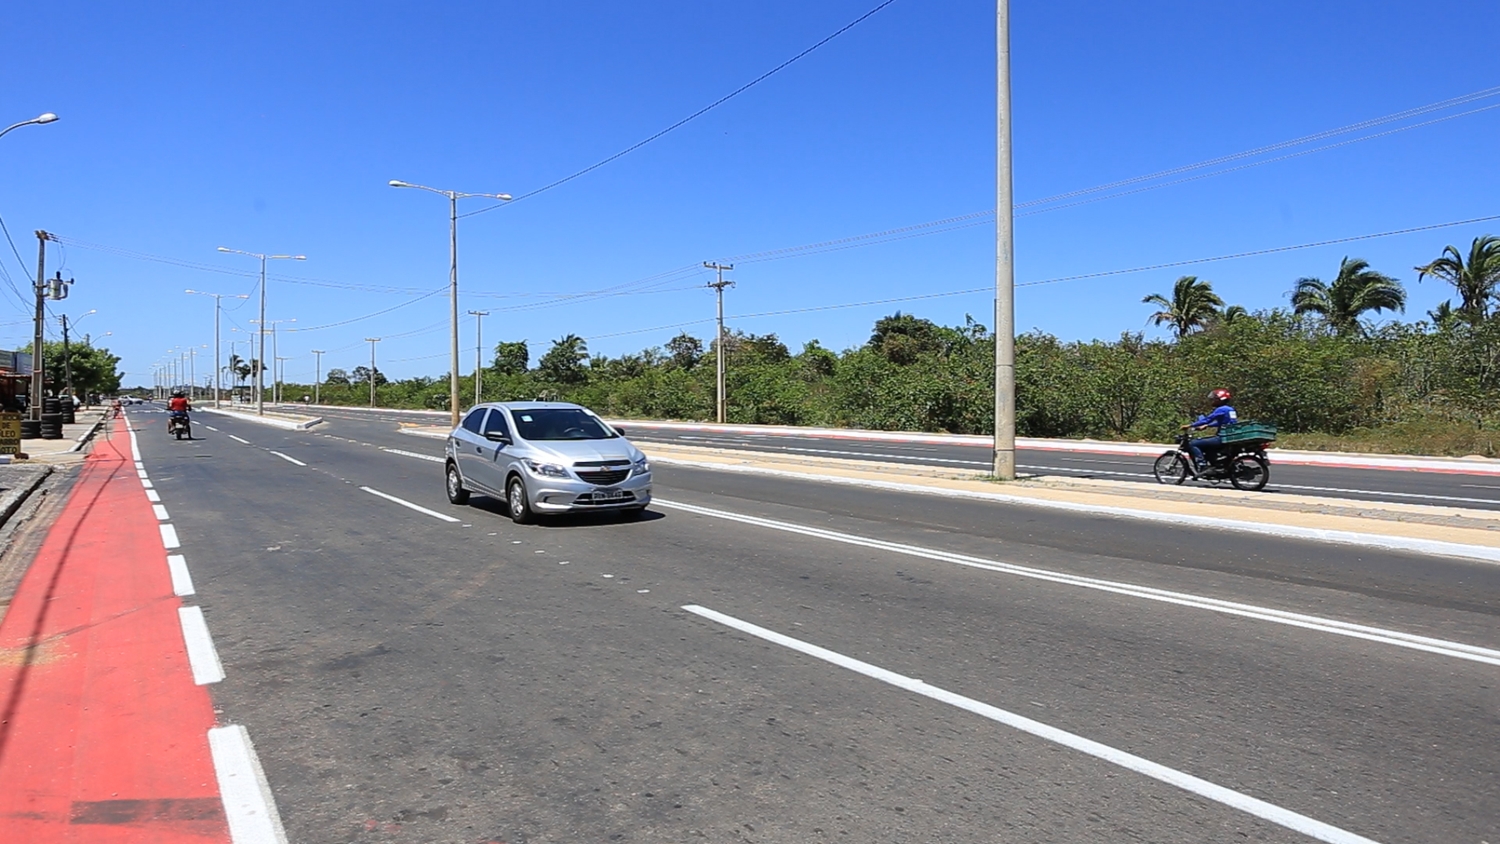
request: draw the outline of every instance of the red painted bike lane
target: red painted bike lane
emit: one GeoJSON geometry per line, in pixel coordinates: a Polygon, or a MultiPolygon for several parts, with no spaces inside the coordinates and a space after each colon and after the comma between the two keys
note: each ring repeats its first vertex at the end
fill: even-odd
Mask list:
{"type": "Polygon", "coordinates": [[[0,624],[0,842],[115,844],[119,842],[228,842],[230,838],[207,735],[216,722],[208,689],[195,684],[187,653],[158,521],[134,465],[127,426],[116,421],[111,439],[98,441],[55,524],[51,528],[0,624]]]}

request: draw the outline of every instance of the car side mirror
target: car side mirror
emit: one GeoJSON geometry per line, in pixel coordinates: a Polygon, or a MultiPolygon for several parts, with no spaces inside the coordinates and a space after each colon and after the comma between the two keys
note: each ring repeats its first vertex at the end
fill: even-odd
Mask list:
{"type": "Polygon", "coordinates": [[[503,432],[486,432],[483,436],[489,441],[508,445],[512,443],[511,437],[503,432]]]}
{"type": "Polygon", "coordinates": [[[624,429],[617,426],[612,426],[613,430],[618,436],[623,438],[627,436],[624,429]]]}

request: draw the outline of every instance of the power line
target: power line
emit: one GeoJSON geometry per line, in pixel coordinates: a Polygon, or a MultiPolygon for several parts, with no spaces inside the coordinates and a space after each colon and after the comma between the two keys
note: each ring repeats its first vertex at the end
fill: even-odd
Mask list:
{"type": "Polygon", "coordinates": [[[660,131],[592,165],[542,187],[514,197],[511,201],[459,215],[465,217],[486,213],[528,198],[562,185],[608,164],[672,132],[745,92],[820,48],[895,2],[895,0],[885,0],[880,4],[806,49],[737,89],[660,131]]]}

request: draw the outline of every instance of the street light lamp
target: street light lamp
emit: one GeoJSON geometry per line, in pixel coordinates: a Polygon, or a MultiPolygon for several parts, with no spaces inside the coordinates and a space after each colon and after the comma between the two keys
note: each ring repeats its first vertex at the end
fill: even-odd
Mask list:
{"type": "Polygon", "coordinates": [[[457,201],[463,198],[487,198],[510,202],[511,195],[503,193],[496,194],[472,193],[442,190],[392,179],[388,185],[397,188],[414,188],[446,196],[450,202],[450,318],[451,327],[450,360],[450,421],[454,427],[458,426],[460,411],[459,380],[459,323],[457,241],[456,235],[457,201]]]}
{"type": "Polygon", "coordinates": [[[42,114],[35,118],[29,120],[18,122],[0,131],[0,137],[13,130],[22,126],[31,125],[39,125],[46,124],[57,121],[59,119],[56,114],[48,112],[42,114]]]}
{"type": "Polygon", "coordinates": [[[255,253],[232,249],[220,246],[216,248],[221,252],[244,255],[257,258],[260,262],[260,296],[259,307],[262,324],[259,330],[260,349],[258,357],[254,364],[256,388],[256,411],[258,415],[264,415],[263,400],[264,395],[263,370],[265,335],[264,325],[266,300],[266,261],[273,259],[306,260],[304,255],[270,255],[262,253],[255,253]]]}

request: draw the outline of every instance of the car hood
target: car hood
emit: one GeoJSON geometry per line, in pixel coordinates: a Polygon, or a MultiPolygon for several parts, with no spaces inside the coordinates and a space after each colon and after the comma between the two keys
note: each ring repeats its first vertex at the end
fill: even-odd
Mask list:
{"type": "Polygon", "coordinates": [[[528,441],[528,444],[539,451],[551,454],[567,462],[594,461],[610,461],[633,462],[642,458],[642,453],[623,438],[595,440],[528,441]]]}

